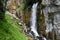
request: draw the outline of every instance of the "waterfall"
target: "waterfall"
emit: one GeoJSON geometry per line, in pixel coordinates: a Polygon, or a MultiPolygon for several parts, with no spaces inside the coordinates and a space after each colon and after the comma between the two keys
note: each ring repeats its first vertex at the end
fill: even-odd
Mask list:
{"type": "Polygon", "coordinates": [[[36,38],[36,40],[42,40],[40,39],[45,40],[46,40],[46,38],[42,36],[43,37],[40,37],[37,31],[37,27],[36,23],[37,25],[36,18],[37,20],[36,16],[37,8],[38,3],[34,3],[32,7],[32,9],[31,20],[30,19],[31,23],[31,28],[32,36],[33,34],[36,38]]]}
{"type": "Polygon", "coordinates": [[[32,11],[31,18],[31,32],[32,30],[35,36],[39,36],[38,32],[37,31],[36,21],[36,17],[37,7],[38,3],[34,3],[32,7],[32,11]]]}

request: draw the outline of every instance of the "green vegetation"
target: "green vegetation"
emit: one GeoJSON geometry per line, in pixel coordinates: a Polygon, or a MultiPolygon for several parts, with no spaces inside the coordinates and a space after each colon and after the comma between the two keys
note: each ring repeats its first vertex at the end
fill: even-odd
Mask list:
{"type": "Polygon", "coordinates": [[[0,22],[0,40],[26,40],[25,36],[26,35],[19,30],[23,30],[23,27],[19,25],[18,24],[19,21],[15,19],[11,19],[11,16],[10,16],[6,14],[5,16],[6,20],[2,21],[1,19],[0,22]]]}
{"type": "Polygon", "coordinates": [[[24,5],[22,5],[24,4],[20,5],[19,10],[22,11],[24,10],[24,5]]]}

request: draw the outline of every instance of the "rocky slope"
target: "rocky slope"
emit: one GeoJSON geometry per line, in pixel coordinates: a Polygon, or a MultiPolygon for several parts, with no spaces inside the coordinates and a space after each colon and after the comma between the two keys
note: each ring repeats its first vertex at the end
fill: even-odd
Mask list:
{"type": "MultiPolygon", "coordinates": [[[[42,0],[42,3],[39,2],[38,8],[37,11],[37,20],[38,32],[40,35],[47,36],[45,37],[49,40],[60,40],[59,38],[60,36],[59,37],[60,33],[59,35],[60,31],[60,0],[42,0]],[[49,35],[53,34],[52,35],[52,36],[49,35]]],[[[14,0],[9,0],[7,3],[7,9],[8,9],[10,13],[15,14],[22,20],[24,21],[22,22],[26,24],[25,25],[29,28],[27,28],[29,32],[30,28],[30,24],[31,10],[31,6],[33,6],[29,3],[30,4],[29,6],[27,1],[27,6],[24,11],[22,10],[19,10],[22,8],[23,9],[23,6],[21,8],[21,4],[22,5],[25,5],[22,0],[16,0],[18,1],[14,0]]],[[[39,1],[40,0],[38,0],[38,1],[39,1]]],[[[32,2],[32,4],[33,4],[33,3],[32,2]]]]}

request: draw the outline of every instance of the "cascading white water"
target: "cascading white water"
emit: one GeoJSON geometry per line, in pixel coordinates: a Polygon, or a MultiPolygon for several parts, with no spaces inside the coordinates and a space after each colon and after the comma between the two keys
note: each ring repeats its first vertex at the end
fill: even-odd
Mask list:
{"type": "MultiPolygon", "coordinates": [[[[35,37],[40,37],[37,31],[36,19],[36,17],[37,7],[38,3],[34,3],[32,7],[32,9],[31,20],[30,19],[31,23],[31,30],[34,34],[35,37]]],[[[46,40],[46,38],[44,37],[41,38],[44,40],[46,40]]]]}
{"type": "Polygon", "coordinates": [[[32,11],[31,18],[31,31],[33,31],[35,36],[39,36],[38,32],[37,31],[36,20],[36,15],[37,7],[38,3],[34,3],[32,7],[32,11]]]}

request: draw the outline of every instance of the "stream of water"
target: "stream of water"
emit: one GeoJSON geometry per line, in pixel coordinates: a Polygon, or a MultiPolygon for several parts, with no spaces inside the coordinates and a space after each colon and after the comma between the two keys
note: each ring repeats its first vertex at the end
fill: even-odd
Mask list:
{"type": "Polygon", "coordinates": [[[32,7],[32,11],[31,18],[31,31],[33,31],[35,35],[35,36],[39,36],[39,34],[37,32],[36,20],[36,15],[37,7],[38,3],[34,3],[32,7]]]}
{"type": "Polygon", "coordinates": [[[32,9],[31,20],[30,19],[31,23],[31,31],[32,31],[34,36],[39,38],[36,39],[39,40],[46,40],[46,38],[44,37],[40,37],[40,36],[37,31],[37,24],[36,26],[37,22],[36,20],[37,20],[36,12],[37,14],[37,7],[38,3],[34,3],[32,7],[32,9]]]}

